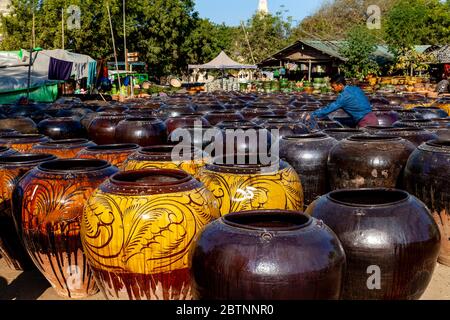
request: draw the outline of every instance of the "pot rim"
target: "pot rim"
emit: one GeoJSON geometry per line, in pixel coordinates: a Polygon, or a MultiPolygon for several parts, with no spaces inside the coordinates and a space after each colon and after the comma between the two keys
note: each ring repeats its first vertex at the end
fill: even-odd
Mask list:
{"type": "Polygon", "coordinates": [[[140,148],[141,147],[137,144],[126,143],[122,144],[115,144],[99,145],[91,146],[86,148],[85,151],[91,152],[102,151],[117,152],[131,150],[136,150],[140,148]]]}
{"type": "Polygon", "coordinates": [[[381,135],[354,135],[344,140],[347,140],[353,142],[358,142],[369,143],[374,142],[393,141],[400,141],[403,139],[400,137],[389,136],[381,135]]]}
{"type": "Polygon", "coordinates": [[[323,132],[333,132],[340,133],[345,132],[343,133],[350,132],[357,132],[364,133],[364,131],[360,129],[352,128],[330,128],[328,129],[324,129],[323,132]]]}
{"type": "Polygon", "coordinates": [[[36,164],[42,162],[52,161],[57,159],[57,157],[53,155],[49,154],[27,153],[22,154],[18,153],[20,154],[15,154],[7,156],[0,157],[0,165],[15,165],[13,166],[23,165],[36,164]]]}
{"type": "Polygon", "coordinates": [[[59,159],[45,162],[39,165],[38,168],[41,171],[48,173],[52,173],[56,174],[60,173],[64,174],[71,173],[86,173],[105,169],[112,166],[110,163],[104,160],[94,159],[86,159],[74,158],[72,159],[59,159]],[[62,166],[63,168],[58,168],[58,166],[62,166]],[[70,166],[75,167],[75,169],[70,167],[70,166]],[[68,167],[64,168],[64,165],[68,167]]]}
{"type": "Polygon", "coordinates": [[[436,140],[431,140],[426,142],[425,145],[432,147],[439,148],[446,150],[450,150],[450,139],[434,139],[436,140]]]}
{"type": "Polygon", "coordinates": [[[403,203],[409,200],[411,196],[408,192],[399,189],[379,188],[363,188],[359,189],[347,189],[335,190],[327,194],[326,198],[335,203],[346,206],[351,207],[376,208],[386,207],[403,203]],[[380,203],[365,204],[363,203],[354,203],[346,201],[342,201],[333,197],[339,194],[352,193],[357,193],[361,194],[366,193],[370,193],[373,192],[378,192],[382,194],[395,193],[404,197],[395,201],[388,201],[380,203]]]}
{"type": "Polygon", "coordinates": [[[39,147],[46,147],[55,146],[53,147],[62,146],[60,147],[69,146],[77,146],[89,143],[91,142],[90,140],[81,138],[78,139],[76,138],[72,139],[67,139],[50,141],[41,143],[36,146],[39,147]]]}
{"type": "Polygon", "coordinates": [[[231,213],[221,217],[221,221],[226,225],[240,229],[256,231],[288,232],[302,229],[311,225],[313,221],[313,218],[304,213],[299,211],[279,210],[254,210],[250,211],[244,211],[231,213]],[[271,220],[288,220],[283,222],[297,224],[293,226],[278,227],[270,226],[254,226],[238,221],[241,220],[251,219],[252,218],[263,220],[259,222],[266,222],[270,223],[271,220]],[[305,220],[301,222],[298,220],[305,220]]]}
{"type": "Polygon", "coordinates": [[[283,135],[282,140],[286,140],[293,141],[299,140],[318,139],[324,139],[333,138],[328,135],[324,133],[318,132],[317,133],[299,134],[290,135],[284,136],[283,135]]]}

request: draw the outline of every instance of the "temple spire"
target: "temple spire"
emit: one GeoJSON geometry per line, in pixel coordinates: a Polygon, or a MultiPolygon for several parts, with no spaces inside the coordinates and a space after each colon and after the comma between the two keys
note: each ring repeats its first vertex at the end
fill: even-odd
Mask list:
{"type": "Polygon", "coordinates": [[[269,13],[268,4],[268,0],[259,0],[258,11],[258,13],[267,14],[269,13]]]}

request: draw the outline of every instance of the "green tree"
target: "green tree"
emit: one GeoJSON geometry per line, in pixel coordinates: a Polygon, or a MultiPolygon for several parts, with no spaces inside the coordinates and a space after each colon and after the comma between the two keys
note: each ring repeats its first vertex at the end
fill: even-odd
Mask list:
{"type": "Polygon", "coordinates": [[[377,63],[373,58],[373,54],[377,48],[377,38],[364,26],[356,26],[348,32],[346,40],[339,51],[346,59],[344,66],[344,70],[347,77],[354,78],[358,78],[361,80],[370,74],[378,74],[379,70],[379,67],[377,63]]]}
{"type": "Polygon", "coordinates": [[[245,23],[244,28],[241,27],[236,30],[232,46],[232,56],[241,61],[247,63],[257,63],[286,46],[290,43],[292,28],[292,22],[291,18],[283,18],[282,13],[278,11],[275,15],[267,14],[256,14],[245,23]]]}

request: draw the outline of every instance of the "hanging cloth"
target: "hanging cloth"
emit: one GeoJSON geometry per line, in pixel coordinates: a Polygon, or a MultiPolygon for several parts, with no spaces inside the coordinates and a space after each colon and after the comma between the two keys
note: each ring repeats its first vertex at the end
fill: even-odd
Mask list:
{"type": "Polygon", "coordinates": [[[51,80],[68,80],[70,77],[72,72],[73,64],[72,62],[56,59],[52,57],[50,59],[48,75],[48,79],[51,80]]]}
{"type": "Polygon", "coordinates": [[[88,65],[88,77],[87,81],[88,87],[90,87],[94,84],[95,84],[96,79],[97,61],[90,61],[88,65]]]}

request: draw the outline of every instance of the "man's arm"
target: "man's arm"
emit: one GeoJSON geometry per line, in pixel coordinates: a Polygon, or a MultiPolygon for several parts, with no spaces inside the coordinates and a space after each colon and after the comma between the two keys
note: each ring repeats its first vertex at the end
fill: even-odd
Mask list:
{"type": "Polygon", "coordinates": [[[312,113],[311,112],[311,116],[314,116],[318,118],[322,118],[335,111],[342,108],[345,104],[345,93],[342,93],[337,99],[336,101],[323,108],[317,110],[312,113]]]}

